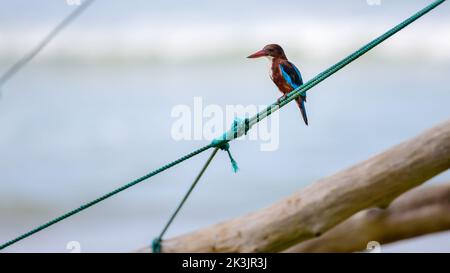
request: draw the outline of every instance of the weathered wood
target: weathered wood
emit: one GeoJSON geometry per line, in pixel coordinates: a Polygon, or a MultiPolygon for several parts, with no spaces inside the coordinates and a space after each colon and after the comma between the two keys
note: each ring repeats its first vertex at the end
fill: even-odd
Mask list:
{"type": "Polygon", "coordinates": [[[386,209],[373,208],[359,212],[330,230],[320,237],[311,239],[296,245],[283,252],[352,252],[365,250],[367,245],[371,241],[376,241],[381,244],[383,244],[439,231],[450,230],[450,183],[442,185],[427,187],[421,187],[412,190],[402,195],[398,198],[386,209]]]}
{"type": "MultiPolygon", "coordinates": [[[[162,252],[277,252],[306,240],[322,234],[359,211],[372,207],[385,207],[399,195],[420,184],[450,167],[450,120],[435,127],[408,141],[402,143],[384,152],[339,173],[322,179],[286,198],[264,209],[193,232],[162,241],[162,252]]],[[[150,252],[150,248],[144,248],[139,251],[150,252]]]]}

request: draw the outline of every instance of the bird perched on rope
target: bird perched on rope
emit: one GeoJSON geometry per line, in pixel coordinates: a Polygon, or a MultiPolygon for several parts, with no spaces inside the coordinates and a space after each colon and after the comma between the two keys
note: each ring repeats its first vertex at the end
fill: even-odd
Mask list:
{"type": "MultiPolygon", "coordinates": [[[[293,63],[289,62],[286,56],[282,47],[276,44],[268,44],[261,50],[247,57],[248,58],[254,58],[265,57],[269,60],[270,64],[270,68],[269,73],[270,77],[275,84],[278,88],[284,95],[278,99],[279,102],[286,97],[286,95],[290,92],[303,84],[303,82],[301,74],[297,68],[293,63]]],[[[308,124],[308,120],[305,107],[306,95],[303,95],[296,98],[296,101],[299,107],[304,121],[307,126],[308,124]]]]}

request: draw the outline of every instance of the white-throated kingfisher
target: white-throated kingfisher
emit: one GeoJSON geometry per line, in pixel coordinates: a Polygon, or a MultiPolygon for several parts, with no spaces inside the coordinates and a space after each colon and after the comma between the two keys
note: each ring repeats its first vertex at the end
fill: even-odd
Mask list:
{"type": "MultiPolygon", "coordinates": [[[[270,64],[270,68],[269,73],[272,80],[278,88],[284,95],[280,98],[278,100],[285,98],[288,93],[295,89],[303,84],[301,73],[293,63],[289,62],[286,56],[282,47],[276,44],[268,44],[261,50],[247,57],[248,58],[254,58],[265,57],[269,60],[270,64]]],[[[299,107],[304,121],[306,125],[308,125],[308,121],[305,107],[304,103],[306,102],[306,95],[296,97],[296,101],[299,107]]]]}

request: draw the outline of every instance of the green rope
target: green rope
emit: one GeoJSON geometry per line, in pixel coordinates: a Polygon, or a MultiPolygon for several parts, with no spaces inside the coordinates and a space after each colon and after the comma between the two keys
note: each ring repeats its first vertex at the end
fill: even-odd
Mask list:
{"type": "Polygon", "coordinates": [[[86,209],[106,199],[147,179],[176,165],[180,163],[213,147],[211,144],[209,144],[176,160],[157,169],[148,174],[141,177],[123,186],[100,197],[77,208],[38,227],[16,238],[5,243],[0,246],[0,250],[5,248],[40,231],[44,229],[86,209]]]}
{"type": "Polygon", "coordinates": [[[230,149],[229,141],[242,135],[242,130],[246,134],[249,129],[249,123],[248,119],[243,120],[239,118],[235,118],[231,127],[231,128],[219,137],[215,139],[213,139],[210,145],[215,148],[214,150],[206,162],[186,193],[162,230],[159,236],[155,238],[152,242],[152,252],[157,253],[161,252],[162,246],[161,247],[162,238],[184,204],[211,162],[219,149],[226,151],[229,157],[234,172],[236,173],[238,170],[238,166],[231,154],[230,149]]]}
{"type": "Polygon", "coordinates": [[[186,201],[197,184],[206,170],[216,154],[219,148],[216,147],[213,151],[209,158],[207,160],[199,173],[179,204],[175,210],[162,230],[159,236],[152,241],[152,249],[153,253],[160,253],[162,248],[161,245],[162,238],[180,210],[186,201]]]}
{"type": "Polygon", "coordinates": [[[238,166],[231,154],[230,149],[229,141],[240,136],[242,130],[246,134],[249,129],[249,123],[248,119],[243,120],[239,118],[235,118],[231,127],[231,128],[219,137],[215,139],[213,139],[210,145],[215,148],[213,152],[205,163],[201,170],[177,207],[162,230],[159,236],[154,239],[151,246],[153,253],[157,253],[161,252],[162,246],[161,247],[162,238],[184,204],[211,162],[219,149],[226,151],[229,157],[234,172],[236,173],[238,170],[238,166]]]}
{"type": "MultiPolygon", "coordinates": [[[[229,154],[233,167],[237,167],[236,163],[229,152],[226,145],[230,141],[246,133],[252,126],[260,121],[299,96],[305,94],[308,90],[338,71],[399,31],[447,0],[437,0],[377,38],[344,59],[318,75],[303,85],[289,93],[287,98],[278,103],[274,103],[251,118],[243,120],[235,120],[231,129],[225,133],[222,137],[215,139],[212,143],[178,159],[150,173],[127,184],[86,204],[28,232],[12,240],[7,242],[0,246],[0,250],[5,248],[46,228],[102,201],[157,174],[170,168],[184,161],[213,147],[218,148],[224,148],[229,154]]],[[[153,244],[156,249],[160,246],[161,238],[159,237],[154,240],[153,244]]]]}
{"type": "Polygon", "coordinates": [[[38,44],[29,52],[21,58],[8,69],[0,78],[0,88],[11,78],[23,67],[37,55],[46,45],[52,41],[54,37],[66,27],[74,20],[86,10],[95,0],[87,0],[71,13],[62,21],[38,44]]]}

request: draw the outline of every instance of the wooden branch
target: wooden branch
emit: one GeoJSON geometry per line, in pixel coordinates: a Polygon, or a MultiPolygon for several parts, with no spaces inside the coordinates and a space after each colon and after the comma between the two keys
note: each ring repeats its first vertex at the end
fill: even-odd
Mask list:
{"type": "Polygon", "coordinates": [[[371,241],[376,241],[383,244],[439,231],[450,230],[450,183],[443,185],[427,187],[421,187],[413,190],[402,195],[397,199],[386,209],[371,208],[360,212],[328,231],[323,236],[308,240],[288,249],[284,252],[351,252],[365,250],[367,245],[371,241]]]}
{"type": "MultiPolygon", "coordinates": [[[[420,184],[450,167],[450,119],[412,139],[396,146],[363,162],[329,177],[324,178],[288,197],[264,209],[193,232],[162,241],[162,252],[277,252],[311,238],[322,234],[359,211],[372,207],[385,207],[399,195],[420,184]]],[[[150,248],[144,248],[139,251],[150,252],[150,248]]]]}

